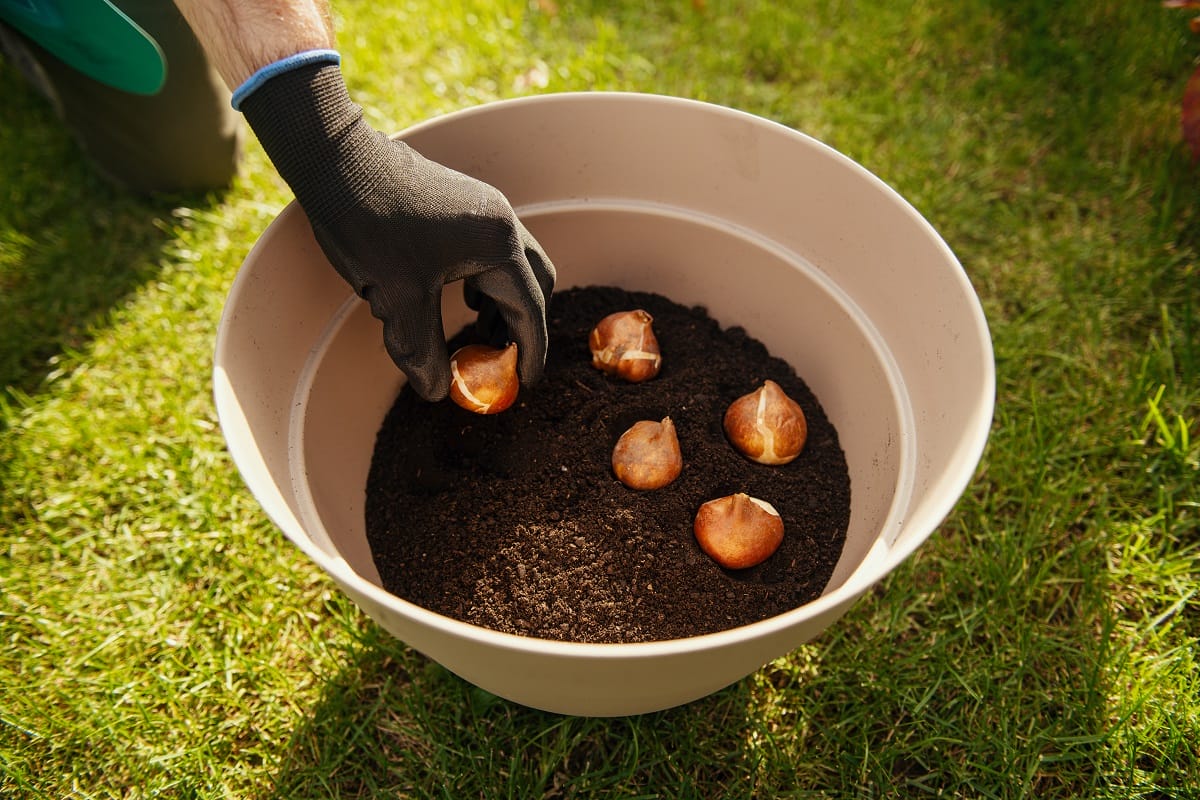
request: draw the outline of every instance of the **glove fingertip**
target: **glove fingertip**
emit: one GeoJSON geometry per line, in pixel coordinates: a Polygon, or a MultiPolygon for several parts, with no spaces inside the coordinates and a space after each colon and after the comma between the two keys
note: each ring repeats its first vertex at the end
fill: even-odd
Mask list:
{"type": "Polygon", "coordinates": [[[449,393],[451,375],[448,356],[443,345],[440,353],[426,355],[418,360],[406,350],[390,346],[394,343],[389,340],[389,353],[397,367],[405,374],[408,383],[417,394],[429,402],[437,402],[446,398],[449,393]]]}
{"type": "Polygon", "coordinates": [[[425,400],[431,402],[438,402],[445,399],[449,393],[450,378],[448,369],[445,376],[430,374],[431,370],[406,370],[409,384],[413,387],[413,390],[425,400]]]}
{"type": "Polygon", "coordinates": [[[544,373],[546,357],[545,348],[539,349],[526,348],[519,345],[518,350],[519,355],[518,366],[518,374],[521,384],[525,386],[531,386],[539,382],[544,373]]]}

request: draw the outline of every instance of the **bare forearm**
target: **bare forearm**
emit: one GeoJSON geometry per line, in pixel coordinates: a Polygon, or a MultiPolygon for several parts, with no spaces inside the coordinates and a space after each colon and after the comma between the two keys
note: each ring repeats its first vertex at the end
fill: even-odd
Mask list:
{"type": "Polygon", "coordinates": [[[300,51],[334,47],[334,37],[327,0],[174,0],[219,73],[230,88],[235,89],[260,68],[300,51]]]}

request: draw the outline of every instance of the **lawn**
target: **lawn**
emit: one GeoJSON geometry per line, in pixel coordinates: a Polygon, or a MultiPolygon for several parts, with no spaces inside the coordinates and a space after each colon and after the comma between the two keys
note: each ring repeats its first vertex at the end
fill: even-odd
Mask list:
{"type": "Polygon", "coordinates": [[[244,254],[290,196],[253,140],[235,186],[215,195],[133,199],[98,179],[44,102],[0,62],[0,605],[0,796],[17,798],[644,797],[885,797],[1200,798],[1200,175],[1181,144],[1177,106],[1200,49],[1183,13],[1149,0],[784,1],[450,0],[441,3],[334,0],[348,84],[374,126],[390,132],[437,114],[507,96],[568,90],[619,89],[686,96],[737,107],[810,133],[860,162],[909,198],[953,247],[982,299],[995,342],[999,387],[993,433],[974,482],[933,538],[827,633],[721,692],[672,711],[609,720],[562,717],[522,708],[475,689],[377,628],[272,526],[242,484],[224,448],[210,396],[211,351],[222,304],[244,254]]]}

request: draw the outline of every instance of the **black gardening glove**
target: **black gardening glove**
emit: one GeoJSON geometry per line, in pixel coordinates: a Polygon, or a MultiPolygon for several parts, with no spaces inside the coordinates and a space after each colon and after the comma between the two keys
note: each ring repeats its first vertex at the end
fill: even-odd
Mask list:
{"type": "Polygon", "coordinates": [[[518,347],[520,380],[527,385],[541,377],[547,351],[546,308],[555,282],[555,267],[518,219],[506,198],[494,187],[426,159],[406,145],[378,133],[363,120],[361,108],[352,103],[336,64],[310,64],[273,76],[242,101],[240,108],[278,171],[292,189],[328,259],[383,322],[387,351],[421,397],[438,401],[447,395],[451,377],[440,308],[442,285],[462,278],[468,301],[494,336],[502,324],[518,347]]]}

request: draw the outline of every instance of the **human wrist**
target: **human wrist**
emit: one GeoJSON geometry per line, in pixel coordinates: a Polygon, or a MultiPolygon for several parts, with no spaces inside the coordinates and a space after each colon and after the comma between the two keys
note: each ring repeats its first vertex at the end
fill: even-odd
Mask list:
{"type": "Polygon", "coordinates": [[[231,90],[241,85],[258,69],[298,52],[336,47],[328,0],[173,0],[196,36],[213,66],[231,90]]]}

